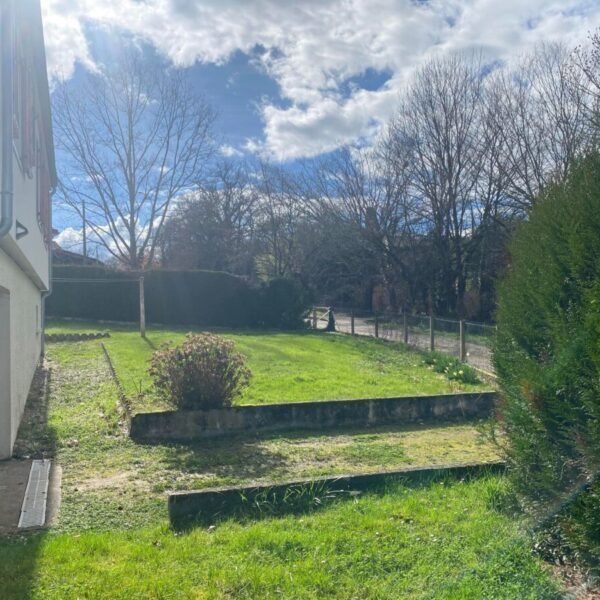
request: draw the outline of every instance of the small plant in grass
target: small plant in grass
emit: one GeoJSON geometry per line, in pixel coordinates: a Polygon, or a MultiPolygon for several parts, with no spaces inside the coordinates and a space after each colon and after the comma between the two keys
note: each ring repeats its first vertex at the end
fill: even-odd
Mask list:
{"type": "Polygon", "coordinates": [[[437,352],[428,352],[424,358],[424,363],[429,366],[437,373],[445,374],[449,380],[467,384],[478,384],[481,382],[474,369],[451,356],[437,352]]]}
{"type": "Polygon", "coordinates": [[[242,508],[239,516],[247,515],[256,517],[270,515],[270,516],[308,512],[322,506],[334,499],[348,495],[348,491],[344,490],[331,489],[327,482],[314,481],[307,484],[290,485],[283,490],[267,488],[250,497],[245,496],[242,492],[242,508]]]}
{"type": "Polygon", "coordinates": [[[248,385],[251,373],[247,366],[245,356],[234,350],[234,342],[223,337],[207,333],[188,334],[184,342],[174,348],[166,347],[160,349],[153,354],[149,372],[159,393],[180,409],[200,409],[219,408],[231,405],[233,399],[248,385]]]}

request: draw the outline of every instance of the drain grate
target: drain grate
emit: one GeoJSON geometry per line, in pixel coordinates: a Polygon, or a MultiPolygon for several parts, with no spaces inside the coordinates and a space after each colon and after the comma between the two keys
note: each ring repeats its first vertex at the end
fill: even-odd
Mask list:
{"type": "Polygon", "coordinates": [[[45,524],[46,516],[46,510],[51,460],[33,460],[32,463],[18,526],[20,528],[40,527],[45,524]]]}

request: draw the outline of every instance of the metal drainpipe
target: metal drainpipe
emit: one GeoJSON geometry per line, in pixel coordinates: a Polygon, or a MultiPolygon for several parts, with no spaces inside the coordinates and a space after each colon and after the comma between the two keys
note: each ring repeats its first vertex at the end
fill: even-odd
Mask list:
{"type": "Polygon", "coordinates": [[[12,132],[13,106],[13,91],[12,78],[13,66],[12,37],[12,1],[3,4],[2,10],[1,33],[1,66],[2,108],[1,112],[2,134],[2,149],[0,219],[0,238],[4,236],[11,230],[13,223],[13,138],[12,132]]]}
{"type": "MultiPolygon", "coordinates": [[[[41,348],[41,357],[45,357],[45,338],[46,316],[46,299],[52,294],[53,288],[53,284],[52,280],[53,274],[52,241],[52,235],[50,232],[50,237],[48,249],[48,290],[43,292],[42,291],[41,316],[41,333],[42,337],[41,348]]],[[[49,201],[52,202],[52,197],[57,188],[53,187],[50,192],[50,197],[49,201]]]]}

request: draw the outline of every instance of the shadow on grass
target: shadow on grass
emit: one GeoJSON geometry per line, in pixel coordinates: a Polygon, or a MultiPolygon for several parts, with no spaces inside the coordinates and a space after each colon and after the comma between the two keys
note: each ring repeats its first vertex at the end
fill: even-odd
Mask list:
{"type": "Polygon", "coordinates": [[[4,599],[26,599],[34,597],[35,588],[35,576],[38,569],[37,565],[46,533],[37,531],[25,535],[0,537],[0,581],[2,585],[0,596],[4,599]]]}
{"type": "Polygon", "coordinates": [[[210,441],[187,445],[173,444],[165,445],[166,455],[163,462],[167,469],[182,472],[186,474],[209,474],[222,479],[239,480],[248,480],[257,479],[270,475],[276,475],[285,468],[288,458],[281,452],[268,450],[259,444],[260,440],[256,438],[252,439],[237,437],[210,441]]]}
{"type": "Polygon", "coordinates": [[[158,349],[155,343],[154,343],[147,335],[142,338],[148,345],[153,351],[156,351],[158,349]]]}
{"type": "MultiPolygon", "coordinates": [[[[57,441],[56,432],[49,422],[49,394],[51,371],[43,366],[39,366],[34,376],[13,451],[13,459],[45,459],[54,457],[57,441]]],[[[1,598],[29,598],[33,596],[40,553],[46,533],[44,529],[22,530],[0,537],[0,579],[2,586],[0,593],[1,598]]],[[[53,497],[49,499],[49,503],[54,501],[53,497]]]]}
{"type": "Polygon", "coordinates": [[[41,365],[37,370],[34,376],[13,450],[13,458],[29,458],[36,459],[51,458],[55,452],[57,439],[55,430],[49,424],[49,392],[51,380],[51,370],[41,365]]]}
{"type": "Polygon", "coordinates": [[[244,433],[237,433],[230,435],[193,442],[169,443],[161,441],[154,441],[136,442],[141,445],[184,448],[200,452],[212,452],[220,448],[239,448],[245,445],[252,446],[258,443],[278,440],[293,441],[300,441],[313,438],[332,438],[338,436],[353,436],[360,437],[375,436],[380,434],[405,433],[424,431],[429,431],[451,427],[461,427],[468,426],[476,428],[482,435],[489,436],[490,419],[477,419],[466,421],[461,416],[453,419],[438,419],[434,421],[423,421],[419,423],[409,424],[394,423],[371,426],[345,426],[304,429],[297,429],[244,433]]]}
{"type": "MultiPolygon", "coordinates": [[[[278,346],[279,341],[274,342],[273,338],[277,339],[278,336],[294,335],[295,336],[316,336],[317,334],[313,331],[296,330],[288,331],[258,330],[240,330],[213,328],[215,327],[208,328],[180,329],[174,326],[171,330],[157,330],[148,332],[143,339],[153,351],[159,348],[152,338],[152,333],[160,334],[164,331],[173,332],[189,332],[195,334],[206,332],[222,335],[235,335],[238,341],[242,341],[244,337],[252,337],[252,350],[262,352],[269,356],[271,360],[291,361],[294,355],[278,346]],[[258,341],[257,338],[262,340],[264,337],[264,341],[258,341]]],[[[164,340],[159,344],[175,345],[173,341],[164,340]]]]}
{"type": "MultiPolygon", "coordinates": [[[[217,481],[212,485],[235,484],[241,481],[250,482],[260,480],[274,481],[292,477],[291,473],[300,462],[311,457],[304,448],[295,449],[295,443],[301,446],[308,441],[317,449],[321,438],[326,441],[337,436],[351,438],[343,441],[345,445],[332,455],[331,461],[336,457],[348,463],[347,473],[356,470],[353,464],[360,464],[363,469],[370,471],[374,468],[383,468],[386,463],[378,448],[371,448],[373,437],[393,433],[404,433],[428,431],[437,427],[448,427],[448,423],[401,426],[388,425],[366,429],[360,428],[341,428],[334,431],[320,430],[302,430],[290,432],[273,432],[260,435],[242,435],[205,440],[187,444],[177,443],[149,444],[137,444],[148,448],[160,446],[160,470],[170,473],[171,484],[157,483],[163,489],[189,489],[190,479],[196,477],[198,482],[206,488],[207,479],[217,481]]],[[[400,458],[401,448],[397,450],[394,464],[403,464],[400,458]]],[[[322,462],[314,466],[318,473],[322,462]]],[[[465,424],[456,421],[457,428],[465,424]]],[[[313,470],[307,467],[306,472],[313,470]]]]}

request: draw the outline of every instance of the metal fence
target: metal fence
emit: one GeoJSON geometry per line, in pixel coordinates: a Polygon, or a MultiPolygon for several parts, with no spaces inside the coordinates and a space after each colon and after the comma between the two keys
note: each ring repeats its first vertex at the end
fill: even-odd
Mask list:
{"type": "MultiPolygon", "coordinates": [[[[485,371],[492,372],[491,349],[496,330],[494,325],[449,319],[424,315],[376,313],[358,310],[344,309],[335,311],[336,330],[345,333],[375,337],[400,342],[421,350],[442,352],[452,355],[465,362],[485,371]]],[[[311,324],[313,328],[325,328],[328,318],[328,309],[324,307],[315,307],[311,314],[311,324]]]]}

